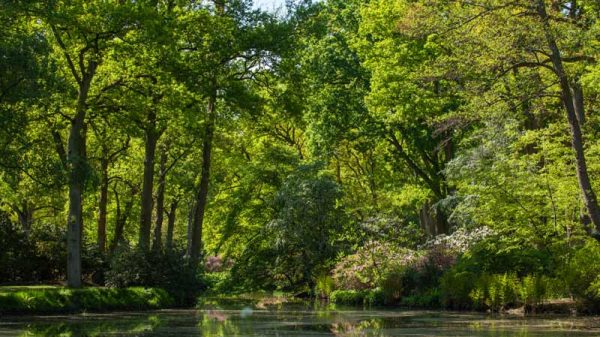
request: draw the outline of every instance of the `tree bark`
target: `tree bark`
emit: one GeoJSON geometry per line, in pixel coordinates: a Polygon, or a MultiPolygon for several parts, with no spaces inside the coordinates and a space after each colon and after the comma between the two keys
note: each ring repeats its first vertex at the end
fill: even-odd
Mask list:
{"type": "Polygon", "coordinates": [[[16,206],[13,206],[13,210],[17,213],[19,222],[21,226],[24,233],[28,235],[31,229],[31,226],[33,222],[34,209],[27,200],[23,200],[20,207],[16,206]]]}
{"type": "Polygon", "coordinates": [[[101,173],[99,207],[98,215],[97,232],[97,241],[98,247],[101,253],[104,253],[106,249],[106,228],[107,214],[108,192],[108,178],[108,164],[109,166],[108,160],[105,156],[101,161],[101,173]]]}
{"type": "Polygon", "coordinates": [[[69,204],[67,238],[67,282],[69,287],[76,288],[81,287],[81,252],[82,230],[82,194],[85,181],[85,161],[83,147],[84,142],[83,138],[85,113],[84,100],[83,100],[76,117],[72,121],[68,145],[68,158],[70,166],[69,183],[69,204]]]}
{"type": "MultiPolygon", "coordinates": [[[[588,172],[584,148],[584,141],[576,108],[577,104],[573,96],[570,82],[564,68],[561,54],[551,29],[545,3],[544,0],[537,0],[537,10],[542,22],[545,35],[550,51],[550,58],[552,62],[555,73],[559,80],[562,101],[567,113],[567,119],[570,126],[572,147],[575,153],[577,175],[585,206],[589,214],[591,220],[597,230],[600,231],[600,210],[598,206],[597,198],[591,184],[588,172]]],[[[581,109],[583,109],[583,96],[581,92],[581,104],[581,109]]]]}
{"type": "Polygon", "coordinates": [[[129,200],[125,204],[124,210],[121,209],[121,204],[118,192],[115,186],[114,190],[116,205],[116,210],[115,233],[113,239],[110,246],[110,252],[114,253],[119,244],[124,241],[124,229],[133,206],[133,202],[135,198],[137,193],[137,189],[133,187],[131,189],[131,194],[129,200]]]}
{"type": "Polygon", "coordinates": [[[167,149],[163,148],[161,152],[160,159],[160,169],[156,202],[156,221],[154,235],[154,248],[158,249],[162,248],[162,228],[164,216],[164,207],[165,187],[167,171],[167,149]]]}
{"type": "Polygon", "coordinates": [[[145,130],[145,139],[146,137],[145,148],[144,173],[141,200],[140,229],[139,234],[139,248],[144,251],[148,251],[150,247],[150,239],[153,203],[154,164],[155,159],[156,147],[158,141],[159,135],[156,131],[156,112],[152,110],[152,111],[148,113],[148,125],[145,130]]]}
{"type": "Polygon", "coordinates": [[[212,145],[214,133],[215,121],[216,97],[216,84],[209,98],[207,109],[207,118],[203,143],[203,158],[200,185],[199,185],[194,208],[190,249],[190,257],[193,265],[197,265],[201,257],[203,247],[202,242],[203,223],[207,201],[210,175],[212,145]]]}
{"type": "Polygon", "coordinates": [[[68,143],[67,157],[69,166],[69,208],[67,222],[67,286],[74,288],[78,288],[82,286],[81,273],[81,247],[83,227],[83,218],[82,214],[83,200],[82,195],[87,174],[86,162],[85,135],[86,130],[85,123],[87,108],[87,99],[97,64],[91,60],[87,72],[83,77],[80,83],[75,117],[71,120],[71,125],[68,143]]]}
{"type": "Polygon", "coordinates": [[[168,213],[167,235],[166,236],[166,249],[170,251],[173,247],[173,239],[174,229],[176,217],[176,213],[178,205],[178,200],[174,199],[171,203],[169,212],[168,213]]]}
{"type": "Polygon", "coordinates": [[[585,121],[585,116],[584,99],[583,90],[581,85],[578,80],[573,82],[572,88],[573,104],[576,114],[577,119],[581,128],[583,128],[585,121]]]}

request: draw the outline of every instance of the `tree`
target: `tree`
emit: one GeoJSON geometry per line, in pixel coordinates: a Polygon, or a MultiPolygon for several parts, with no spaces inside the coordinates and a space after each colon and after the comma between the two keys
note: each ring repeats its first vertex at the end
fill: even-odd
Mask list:
{"type": "Polygon", "coordinates": [[[203,249],[202,241],[204,220],[208,198],[214,139],[219,120],[218,107],[223,111],[222,115],[229,113],[235,114],[253,107],[257,98],[249,92],[245,82],[253,80],[254,74],[264,67],[263,60],[269,57],[268,51],[270,47],[269,42],[268,28],[275,27],[272,17],[249,9],[249,3],[242,1],[219,2],[214,0],[212,7],[202,8],[192,11],[183,20],[182,29],[187,38],[181,42],[183,51],[182,66],[188,77],[183,80],[196,97],[196,107],[203,106],[203,119],[202,166],[195,196],[188,252],[193,262],[197,263],[201,257],[203,249]]]}
{"type": "Polygon", "coordinates": [[[94,80],[101,69],[102,60],[115,41],[121,38],[136,24],[132,4],[110,4],[103,2],[85,2],[69,1],[56,3],[49,7],[40,10],[40,18],[52,33],[54,57],[58,60],[75,93],[72,100],[59,108],[61,112],[69,122],[69,136],[66,148],[69,192],[69,210],[67,219],[68,241],[67,279],[69,287],[81,287],[81,246],[83,222],[83,196],[88,168],[86,157],[86,146],[87,120],[90,94],[95,91],[94,80]],[[74,111],[69,115],[68,110],[74,111]]]}
{"type": "Polygon", "coordinates": [[[467,88],[473,89],[472,94],[479,95],[497,90],[499,82],[505,80],[503,86],[523,73],[535,74],[543,83],[537,95],[525,101],[529,105],[525,112],[548,108],[553,102],[541,100],[541,96],[558,98],[566,113],[580,191],[588,215],[594,226],[598,229],[599,214],[596,196],[589,177],[582,124],[586,102],[579,78],[586,73],[585,65],[595,63],[595,55],[588,46],[591,41],[589,35],[594,24],[584,24],[594,22],[596,14],[588,2],[552,1],[537,0],[533,3],[521,1],[507,3],[496,1],[466,3],[461,1],[437,2],[427,8],[422,4],[413,4],[398,21],[397,27],[413,37],[422,38],[428,35],[433,38],[438,37],[445,52],[439,60],[440,69],[458,75],[467,88]],[[507,22],[511,24],[497,26],[497,22],[507,22]]]}

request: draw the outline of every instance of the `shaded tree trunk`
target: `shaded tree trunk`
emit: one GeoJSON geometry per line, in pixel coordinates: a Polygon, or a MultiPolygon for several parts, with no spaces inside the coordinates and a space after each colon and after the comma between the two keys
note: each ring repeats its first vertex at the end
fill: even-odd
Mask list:
{"type": "Polygon", "coordinates": [[[178,201],[179,200],[175,199],[171,202],[170,209],[167,214],[168,216],[167,230],[166,239],[166,249],[168,250],[172,250],[173,246],[173,239],[174,229],[176,217],[176,213],[178,206],[178,201]]]}
{"type": "Polygon", "coordinates": [[[33,218],[35,209],[30,204],[27,200],[22,200],[20,207],[13,205],[12,207],[16,214],[17,213],[19,223],[24,233],[28,235],[31,229],[31,226],[33,222],[33,218]]]}
{"type": "Polygon", "coordinates": [[[203,223],[207,201],[210,175],[211,157],[215,123],[216,95],[216,85],[214,85],[213,91],[210,96],[207,107],[207,120],[205,128],[205,133],[203,143],[203,157],[201,177],[194,206],[190,250],[190,256],[192,264],[196,265],[199,261],[201,257],[203,247],[202,242],[203,223]]]}
{"type": "Polygon", "coordinates": [[[100,188],[99,209],[98,213],[97,232],[97,242],[100,252],[104,253],[106,249],[106,228],[107,214],[108,192],[109,185],[108,178],[108,164],[109,166],[108,160],[105,156],[101,161],[101,169],[100,188]]]}
{"type": "Polygon", "coordinates": [[[167,172],[167,149],[163,148],[161,152],[160,161],[160,169],[156,202],[156,221],[154,235],[154,247],[159,250],[162,246],[162,228],[164,216],[164,207],[165,187],[165,183],[167,172]]]}
{"type": "Polygon", "coordinates": [[[419,215],[419,220],[421,228],[430,236],[435,236],[443,234],[447,234],[449,232],[448,223],[446,216],[441,210],[435,209],[430,201],[427,201],[420,210],[419,215]]]}
{"type": "Polygon", "coordinates": [[[113,239],[110,245],[110,252],[114,253],[119,244],[124,241],[124,229],[132,209],[135,197],[137,193],[136,188],[131,187],[131,193],[130,197],[125,204],[124,209],[121,209],[121,201],[116,186],[114,190],[116,205],[116,210],[115,231],[113,239]]]}
{"type": "Polygon", "coordinates": [[[87,109],[87,98],[96,67],[95,63],[91,60],[88,72],[84,75],[80,84],[75,116],[71,121],[71,125],[67,150],[67,156],[69,167],[69,206],[67,222],[67,286],[74,288],[78,288],[82,286],[81,273],[81,249],[83,222],[82,208],[83,202],[82,194],[84,189],[87,172],[86,173],[85,125],[85,121],[87,109]]]}
{"type": "Polygon", "coordinates": [[[157,141],[160,135],[156,131],[156,111],[152,111],[148,113],[148,125],[145,130],[145,153],[144,168],[143,183],[141,199],[140,228],[139,235],[139,247],[144,251],[148,251],[150,247],[150,239],[153,203],[154,166],[157,141]]]}
{"type": "Polygon", "coordinates": [[[579,91],[580,88],[573,89],[564,68],[561,54],[551,29],[545,3],[544,0],[537,0],[537,7],[538,13],[542,21],[545,35],[550,51],[550,57],[555,73],[559,80],[562,102],[565,107],[570,128],[571,134],[571,141],[572,147],[575,153],[577,175],[585,206],[589,214],[591,221],[597,230],[600,230],[600,210],[598,206],[597,198],[590,181],[586,160],[584,148],[584,141],[581,129],[581,122],[583,122],[583,93],[579,91]],[[575,91],[576,97],[572,96],[575,91]]]}

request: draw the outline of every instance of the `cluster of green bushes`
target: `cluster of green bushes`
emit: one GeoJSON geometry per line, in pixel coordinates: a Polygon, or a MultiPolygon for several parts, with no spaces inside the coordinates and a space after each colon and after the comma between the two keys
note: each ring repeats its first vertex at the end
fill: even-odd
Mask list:
{"type": "Polygon", "coordinates": [[[370,306],[375,305],[386,305],[386,298],[384,293],[381,289],[377,288],[378,289],[358,290],[336,290],[331,293],[329,298],[331,302],[336,304],[351,305],[366,305],[370,306]]]}
{"type": "MultiPolygon", "coordinates": [[[[10,221],[5,213],[0,212],[0,258],[0,283],[22,283],[41,282],[55,280],[65,273],[66,267],[66,233],[51,226],[44,226],[26,231],[10,221]]],[[[88,254],[84,254],[83,258],[87,260],[88,254]]],[[[84,262],[84,269],[88,264],[84,262]]]]}
{"type": "Polygon", "coordinates": [[[444,308],[462,310],[485,310],[498,311],[521,307],[534,311],[541,305],[560,299],[575,299],[580,310],[595,312],[600,310],[600,246],[597,240],[583,238],[565,245],[544,246],[528,242],[492,236],[462,251],[437,246],[419,251],[406,251],[404,255],[396,253],[373,255],[367,258],[360,250],[341,263],[345,267],[334,269],[332,286],[325,277],[317,280],[316,292],[334,303],[357,305],[395,305],[425,308],[444,308]]]}
{"type": "Polygon", "coordinates": [[[524,245],[519,249],[500,249],[498,242],[486,242],[460,257],[457,263],[445,272],[440,279],[439,287],[441,298],[441,303],[444,307],[456,309],[498,310],[525,305],[533,309],[541,303],[556,299],[567,298],[574,298],[585,311],[596,312],[600,307],[600,294],[598,286],[600,282],[600,267],[597,262],[600,257],[600,244],[595,240],[589,239],[571,248],[545,249],[536,249],[524,245]]]}
{"type": "MultiPolygon", "coordinates": [[[[178,305],[192,305],[200,291],[205,288],[201,269],[193,267],[185,256],[185,251],[176,249],[166,250],[153,250],[146,252],[131,247],[123,241],[113,252],[101,253],[94,245],[84,245],[82,252],[82,267],[84,279],[88,284],[116,288],[137,287],[160,288],[166,290],[178,305]]],[[[26,232],[9,220],[5,214],[0,213],[0,267],[0,284],[55,284],[63,281],[66,273],[66,233],[52,226],[32,228],[26,232]]]]}
{"type": "Polygon", "coordinates": [[[114,254],[110,260],[106,273],[105,286],[121,288],[136,286],[155,287],[167,290],[176,301],[178,305],[190,305],[195,303],[196,298],[205,287],[201,270],[191,265],[189,260],[185,257],[184,252],[174,251],[161,251],[155,250],[148,252],[143,252],[137,249],[132,249],[125,247],[114,254]]]}
{"type": "Polygon", "coordinates": [[[18,288],[0,288],[0,313],[4,314],[11,313],[56,313],[90,311],[127,310],[143,310],[164,308],[173,306],[176,302],[165,290],[153,288],[134,287],[128,288],[95,288],[70,289],[55,287],[20,287],[18,288]]]}
{"type": "Polygon", "coordinates": [[[503,309],[517,307],[525,305],[534,308],[546,300],[562,298],[567,295],[558,279],[546,276],[530,275],[523,277],[518,277],[516,273],[494,274],[485,274],[477,275],[472,273],[450,270],[442,277],[440,286],[441,302],[444,307],[455,309],[471,309],[499,311],[503,309]]]}

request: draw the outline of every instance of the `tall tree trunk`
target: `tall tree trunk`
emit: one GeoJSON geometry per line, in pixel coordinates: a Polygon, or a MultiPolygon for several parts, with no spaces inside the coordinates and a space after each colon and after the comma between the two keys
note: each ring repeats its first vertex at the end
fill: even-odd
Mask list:
{"type": "Polygon", "coordinates": [[[84,75],[80,83],[75,117],[71,121],[71,127],[68,141],[67,156],[69,167],[69,208],[67,222],[67,286],[74,288],[78,288],[82,286],[81,271],[81,247],[83,228],[83,217],[82,213],[83,205],[83,199],[82,195],[87,174],[86,169],[86,163],[85,134],[86,131],[85,122],[87,106],[87,98],[96,67],[96,63],[90,62],[88,73],[84,75]]]}
{"type": "Polygon", "coordinates": [[[178,200],[174,199],[171,203],[169,212],[168,213],[167,233],[166,238],[166,249],[170,251],[173,247],[173,239],[174,229],[176,217],[176,213],[178,205],[178,200]]]}
{"type": "MultiPolygon", "coordinates": [[[[559,80],[561,91],[561,97],[567,113],[567,119],[570,126],[572,147],[575,152],[577,175],[585,206],[589,214],[590,218],[596,229],[600,231],[600,210],[598,206],[597,198],[591,184],[588,172],[584,148],[584,141],[576,107],[579,105],[573,97],[571,85],[563,65],[562,57],[554,36],[553,36],[544,0],[537,0],[537,5],[538,13],[542,21],[545,35],[550,51],[550,58],[552,62],[554,70],[559,80]]],[[[581,109],[583,109],[583,96],[581,92],[581,97],[577,97],[577,100],[581,100],[581,109]]]]}
{"type": "Polygon", "coordinates": [[[68,144],[68,158],[70,166],[69,183],[69,207],[67,237],[67,283],[69,287],[76,288],[81,287],[81,257],[82,225],[82,194],[85,182],[85,161],[83,148],[84,144],[83,134],[84,130],[85,107],[81,106],[79,111],[72,122],[68,144]]]}
{"type": "Polygon", "coordinates": [[[213,91],[209,98],[207,109],[207,118],[203,143],[203,160],[202,165],[201,178],[194,207],[190,252],[192,264],[195,265],[199,262],[202,252],[203,247],[202,242],[203,223],[207,201],[210,175],[212,145],[214,133],[215,121],[216,97],[216,85],[213,85],[213,91]]]}
{"type": "Polygon", "coordinates": [[[164,216],[164,207],[165,187],[165,183],[167,172],[167,148],[163,148],[161,152],[160,159],[160,169],[156,202],[156,221],[154,235],[154,247],[159,250],[162,246],[162,228],[164,216]]]}
{"type": "Polygon", "coordinates": [[[101,161],[101,172],[100,191],[99,206],[97,228],[97,241],[98,247],[101,253],[104,253],[106,249],[106,228],[107,214],[108,192],[109,185],[108,184],[108,160],[105,156],[101,161]]]}
{"type": "Polygon", "coordinates": [[[152,111],[148,113],[148,125],[145,131],[145,153],[144,168],[143,185],[141,199],[141,206],[139,240],[139,247],[144,251],[148,251],[150,247],[150,239],[153,203],[154,164],[157,143],[159,134],[156,131],[156,112],[152,110],[152,111]]]}

